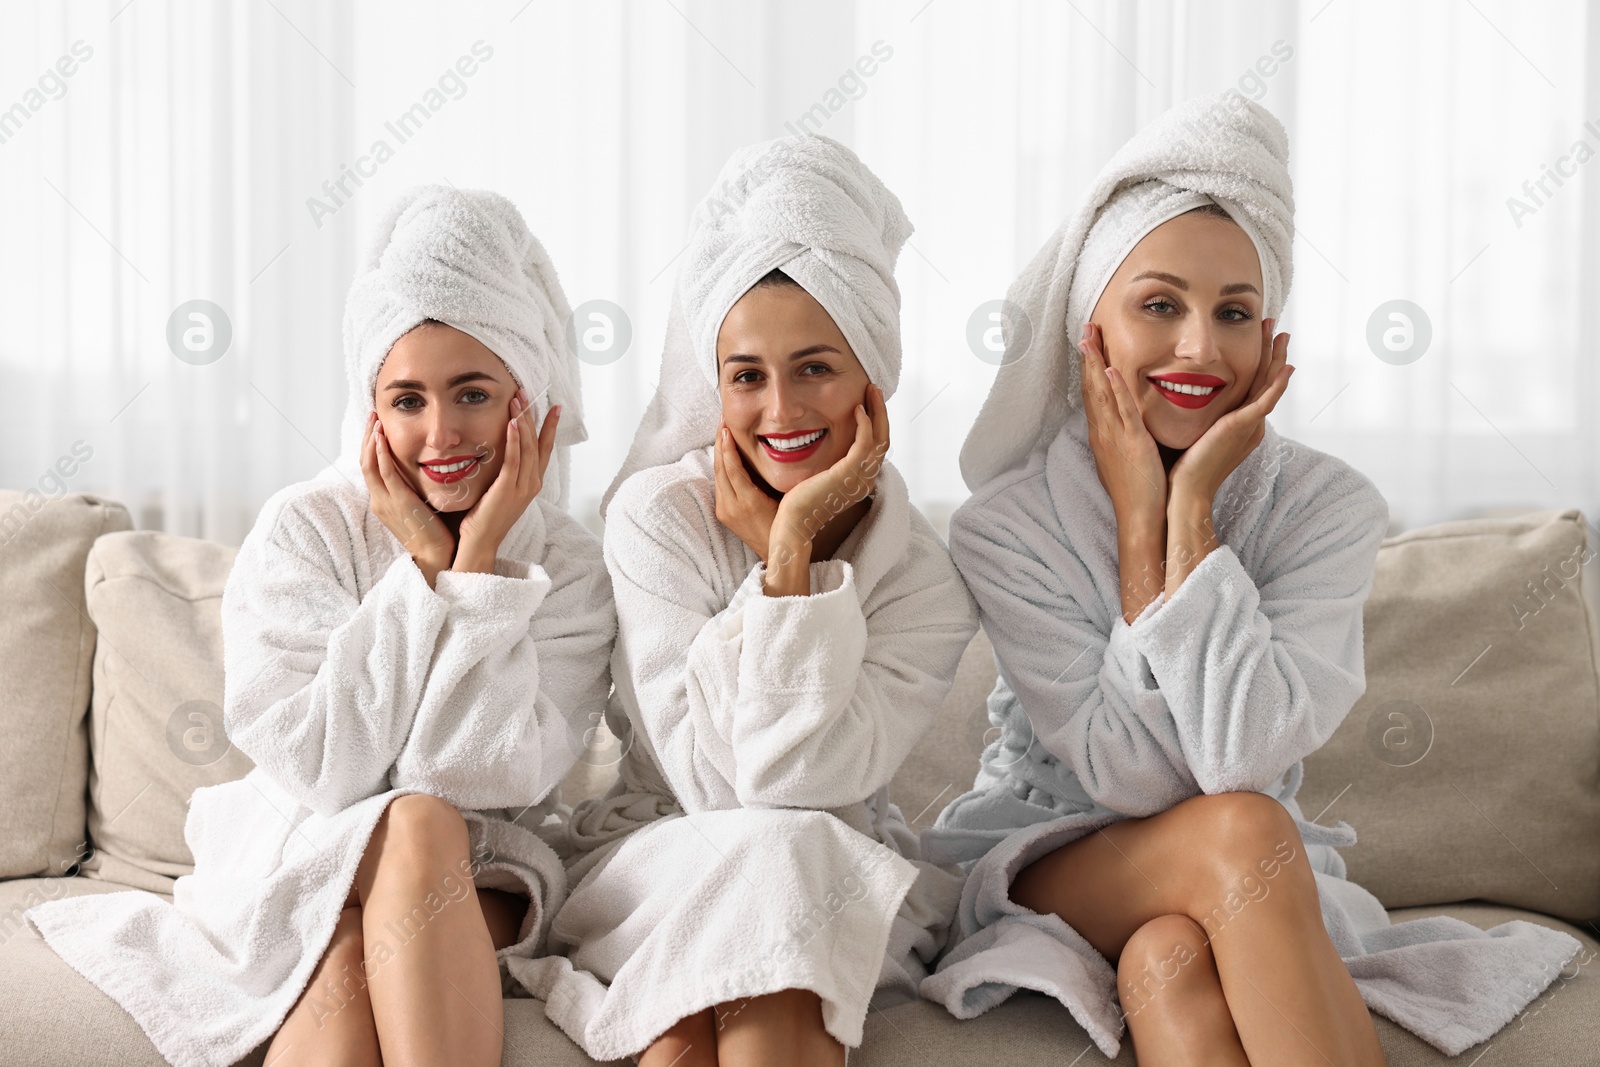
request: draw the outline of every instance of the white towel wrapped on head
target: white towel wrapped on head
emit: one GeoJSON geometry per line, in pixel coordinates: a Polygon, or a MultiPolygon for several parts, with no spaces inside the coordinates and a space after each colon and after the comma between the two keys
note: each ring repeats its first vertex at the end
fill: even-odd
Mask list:
{"type": "Polygon", "coordinates": [[[619,486],[637,471],[678,461],[687,452],[711,444],[720,420],[715,342],[728,310],[762,277],[778,267],[815,298],[833,318],[872,382],[891,398],[897,387],[900,368],[900,294],[893,273],[898,255],[913,229],[899,201],[849,148],[823,135],[775,139],[737,150],[721,169],[712,194],[696,208],[673,299],[657,390],[639,427],[627,457],[602,501],[602,515],[619,486]]]}
{"type": "Polygon", "coordinates": [[[344,322],[346,375],[351,397],[367,397],[368,405],[348,404],[340,433],[340,469],[355,482],[360,482],[359,451],[376,379],[385,356],[400,337],[423,321],[437,320],[469,334],[495,353],[529,396],[538,429],[551,406],[562,405],[556,443],[540,496],[565,509],[570,481],[569,447],[587,439],[583,416],[579,362],[566,334],[571,311],[550,259],[513,204],[500,193],[433,184],[409,189],[389,208],[348,294],[344,322]]]}
{"type": "Polygon", "coordinates": [[[1216,202],[1242,227],[1257,249],[1264,282],[1264,316],[1276,318],[1285,304],[1292,279],[1293,197],[1287,162],[1287,137],[1280,122],[1265,109],[1234,94],[1200,97],[1175,107],[1135,134],[1114,156],[1094,182],[1081,207],[1063,222],[1008,289],[1007,298],[1026,318],[1030,341],[1023,352],[1011,352],[1019,334],[1009,315],[1002,322],[1008,350],[989,393],[963,445],[960,461],[965,484],[974,491],[1049,443],[1081,401],[1076,343],[1109,279],[1134,246],[1155,227],[1195,207],[1216,202]]]}

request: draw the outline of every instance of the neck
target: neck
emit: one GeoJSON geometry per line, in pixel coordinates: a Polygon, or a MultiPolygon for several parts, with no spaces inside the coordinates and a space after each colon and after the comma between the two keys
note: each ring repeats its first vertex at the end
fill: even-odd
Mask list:
{"type": "Polygon", "coordinates": [[[813,549],[812,560],[816,562],[832,559],[840,546],[870,509],[872,501],[872,497],[867,497],[834,516],[813,538],[813,549]]]}

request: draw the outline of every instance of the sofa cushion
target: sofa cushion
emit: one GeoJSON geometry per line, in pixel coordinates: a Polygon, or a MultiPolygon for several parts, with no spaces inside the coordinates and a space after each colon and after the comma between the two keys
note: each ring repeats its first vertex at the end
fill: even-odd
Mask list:
{"type": "MultiPolygon", "coordinates": [[[[1131,1041],[1124,1040],[1117,1060],[1107,1060],[1057,1001],[1038,994],[1020,994],[973,1020],[957,1021],[941,1006],[922,1001],[868,1014],[861,1051],[850,1056],[851,1067],[926,1067],[931,1064],[1005,1063],[1008,1067],[1053,1067],[1135,1063],[1131,1041]]],[[[1385,1017],[1373,1017],[1389,1067],[1435,1067],[1446,1064],[1471,1065],[1483,1058],[1483,1067],[1543,1067],[1550,1064],[1593,1064],[1595,1044],[1600,1043],[1600,985],[1593,962],[1600,947],[1591,930],[1579,929],[1549,917],[1492,906],[1466,905],[1441,908],[1418,908],[1394,913],[1395,922],[1433,914],[1449,914],[1485,929],[1515,918],[1536,922],[1570,933],[1582,942],[1583,949],[1563,974],[1516,1018],[1491,1039],[1455,1057],[1447,1057],[1385,1017]]]]}
{"type": "MultiPolygon", "coordinates": [[[[12,1067],[44,1067],[69,1062],[87,1067],[125,1065],[157,1067],[164,1062],[125,1010],[70,969],[27,925],[6,921],[42,899],[122,888],[110,883],[58,878],[0,882],[0,1047],[12,1067]]],[[[1134,1063],[1131,1042],[1125,1041],[1117,1061],[1107,1061],[1059,1003],[1038,994],[1020,994],[973,1020],[957,1021],[940,1006],[924,1001],[868,1012],[862,1047],[849,1056],[852,1067],[957,1067],[972,1063],[1002,1063],[1012,1067],[1052,1067],[1134,1063]]],[[[1390,1067],[1423,1067],[1475,1063],[1492,1050],[1496,1067],[1532,1067],[1593,1062],[1592,1050],[1600,1041],[1600,981],[1593,972],[1599,944],[1592,929],[1580,929],[1547,917],[1506,908],[1478,904],[1402,910],[1392,916],[1397,921],[1433,914],[1449,914],[1486,929],[1515,918],[1541,923],[1578,937],[1584,949],[1546,991],[1489,1041],[1457,1058],[1446,1057],[1384,1017],[1375,1021],[1390,1067]]],[[[540,1000],[505,999],[504,1067],[586,1067],[594,1063],[545,1017],[540,1000]]],[[[263,1062],[264,1045],[240,1062],[253,1067],[263,1062]]]]}
{"type": "Polygon", "coordinates": [[[1347,820],[1358,832],[1358,844],[1343,850],[1351,878],[1370,889],[1390,908],[1479,898],[1578,920],[1600,916],[1600,694],[1594,655],[1594,621],[1581,590],[1583,563],[1590,559],[1581,513],[1567,510],[1439,524],[1388,538],[1378,553],[1373,590],[1364,615],[1367,691],[1328,744],[1308,759],[1300,801],[1307,816],[1347,820]]]}
{"type": "Polygon", "coordinates": [[[131,517],[122,505],[80,493],[51,498],[31,491],[0,491],[0,725],[6,741],[0,748],[0,878],[69,872],[84,850],[88,762],[87,713],[95,633],[84,606],[84,561],[95,538],[109,531],[130,529],[131,517]]]}
{"type": "Polygon", "coordinates": [[[91,722],[91,804],[87,821],[93,854],[82,863],[86,876],[168,893],[175,878],[191,872],[193,860],[183,836],[189,798],[194,789],[243,777],[253,764],[230,744],[223,729],[221,707],[223,691],[220,597],[237,549],[210,542],[150,530],[107,535],[94,543],[85,570],[88,610],[101,636],[95,654],[91,722]]]}

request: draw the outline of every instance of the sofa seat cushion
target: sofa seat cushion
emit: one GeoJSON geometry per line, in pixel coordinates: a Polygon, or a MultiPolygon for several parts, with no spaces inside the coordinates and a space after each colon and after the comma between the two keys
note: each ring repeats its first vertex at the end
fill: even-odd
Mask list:
{"type": "MultiPolygon", "coordinates": [[[[1135,1063],[1130,1042],[1125,1039],[1118,1059],[1108,1061],[1056,1000],[1037,994],[1020,994],[974,1020],[958,1021],[936,1004],[920,1002],[868,1013],[862,1049],[850,1057],[851,1067],[925,1067],[930,1064],[1004,1063],[1009,1067],[1053,1067],[1135,1063]]],[[[1584,948],[1556,981],[1519,1016],[1488,1041],[1453,1058],[1444,1055],[1384,1017],[1374,1019],[1390,1067],[1428,1067],[1473,1064],[1482,1054],[1484,1067],[1541,1067],[1594,1062],[1594,1048],[1600,1044],[1600,978],[1596,978],[1594,961],[1600,945],[1595,929],[1574,927],[1557,919],[1506,907],[1480,904],[1461,904],[1444,907],[1419,907],[1390,912],[1395,922],[1436,914],[1451,915],[1485,929],[1513,919],[1532,920],[1578,937],[1584,948]]]]}
{"type": "MultiPolygon", "coordinates": [[[[67,895],[112,892],[126,887],[80,877],[68,879],[24,879],[0,882],[0,1044],[7,1067],[50,1067],[67,1062],[88,1067],[160,1067],[164,1062],[127,1012],[69,968],[20,918],[33,904],[67,895]]],[[[1003,1063],[1010,1067],[1052,1067],[1134,1063],[1130,1041],[1115,1062],[1106,1060],[1054,999],[1023,993],[974,1020],[958,1021],[936,1004],[920,1002],[868,1013],[863,1047],[849,1057],[853,1067],[957,1067],[976,1062],[1003,1063]]],[[[1485,929],[1516,918],[1539,922],[1577,937],[1585,948],[1553,985],[1489,1042],[1454,1058],[1444,1056],[1385,1018],[1375,1019],[1390,1067],[1469,1064],[1491,1049],[1496,1067],[1589,1063],[1600,1040],[1600,981],[1592,971],[1600,945],[1595,929],[1574,927],[1556,919],[1495,905],[1461,904],[1442,908],[1410,908],[1391,913],[1396,922],[1433,914],[1452,915],[1485,929]]],[[[506,999],[503,1064],[509,1067],[588,1067],[594,1063],[544,1016],[542,1001],[506,999]]],[[[264,1061],[264,1046],[241,1062],[256,1067],[264,1061]]]]}

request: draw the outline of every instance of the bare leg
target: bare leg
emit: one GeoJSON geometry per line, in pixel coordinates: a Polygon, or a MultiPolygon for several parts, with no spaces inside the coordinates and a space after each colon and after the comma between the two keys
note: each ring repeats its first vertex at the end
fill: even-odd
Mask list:
{"type": "Polygon", "coordinates": [[[319,1065],[381,1065],[379,1043],[362,971],[363,957],[362,916],[359,907],[347,907],[341,914],[329,948],[315,970],[307,988],[274,1037],[265,1055],[265,1063],[274,1067],[315,1067],[319,1065]]]}
{"type": "Polygon", "coordinates": [[[1386,1063],[1371,1017],[1323,925],[1314,878],[1292,819],[1275,799],[1257,792],[1197,796],[1149,818],[1124,820],[1042,857],[1019,874],[1011,887],[1014,901],[1039,913],[1056,912],[1108,959],[1116,962],[1131,936],[1148,921],[1167,915],[1186,916],[1206,931],[1233,1025],[1251,1062],[1297,1067],[1377,1067],[1386,1063]]]}
{"type": "Polygon", "coordinates": [[[1123,948],[1118,964],[1118,989],[1138,1063],[1165,1067],[1251,1067],[1234,1026],[1204,929],[1186,916],[1167,915],[1150,920],[1135,931],[1123,948]]]}
{"type": "Polygon", "coordinates": [[[639,1060],[640,1067],[717,1067],[718,1061],[715,1018],[710,1008],[681,1020],[655,1040],[639,1060]]]}
{"type": "Polygon", "coordinates": [[[425,794],[411,794],[394,799],[377,825],[355,880],[361,902],[368,990],[385,1064],[393,1066],[447,1063],[496,1067],[502,1061],[503,1009],[495,947],[472,881],[468,830],[459,812],[445,800],[425,794]]]}
{"type": "Polygon", "coordinates": [[[716,1005],[718,1061],[722,1067],[822,1067],[845,1064],[845,1047],[826,1032],[823,1023],[820,998],[810,990],[788,989],[772,994],[716,1005]]]}

